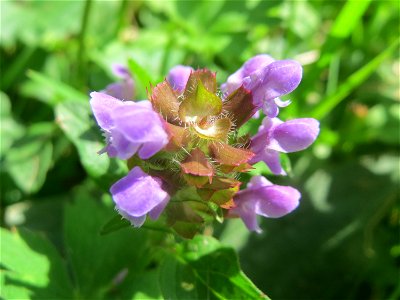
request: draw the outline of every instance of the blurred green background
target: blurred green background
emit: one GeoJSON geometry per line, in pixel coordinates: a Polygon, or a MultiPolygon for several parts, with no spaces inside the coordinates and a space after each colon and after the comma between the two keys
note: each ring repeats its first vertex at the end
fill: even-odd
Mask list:
{"type": "MultiPolygon", "coordinates": [[[[146,99],[146,87],[163,80],[171,67],[180,63],[217,71],[217,80],[221,83],[247,59],[259,53],[267,53],[278,59],[294,58],[304,65],[303,82],[289,97],[293,104],[281,110],[280,118],[313,117],[321,121],[321,133],[315,144],[308,150],[292,154],[285,161],[290,177],[272,177],[265,166],[259,165],[252,173],[271,176],[273,182],[296,186],[302,193],[301,205],[294,213],[281,219],[262,220],[263,234],[248,233],[239,220],[231,220],[210,230],[224,243],[237,249],[243,270],[254,283],[272,299],[398,299],[400,295],[399,265],[400,255],[399,229],[400,211],[399,199],[400,73],[399,46],[400,6],[398,1],[132,1],[72,1],[1,1],[1,148],[1,225],[9,229],[2,236],[1,280],[3,297],[7,299],[44,299],[51,294],[59,298],[94,299],[129,299],[160,298],[155,281],[155,272],[150,266],[157,257],[157,247],[163,247],[162,234],[144,230],[125,229],[106,236],[99,236],[100,229],[114,213],[107,189],[127,171],[122,163],[95,154],[102,148],[103,139],[90,113],[88,92],[102,90],[110,83],[119,80],[111,73],[111,64],[118,63],[128,66],[134,75],[137,99],[146,99]],[[123,267],[130,271],[122,284],[116,283],[115,273],[123,267]],[[19,271],[14,273],[8,266],[13,266],[19,271]]],[[[254,133],[261,120],[254,120],[245,129],[254,133]]]]}

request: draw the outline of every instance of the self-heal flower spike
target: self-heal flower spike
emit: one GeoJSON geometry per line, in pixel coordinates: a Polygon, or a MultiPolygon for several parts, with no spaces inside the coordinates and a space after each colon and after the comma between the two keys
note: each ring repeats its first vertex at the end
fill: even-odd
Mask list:
{"type": "MultiPolygon", "coordinates": [[[[98,125],[103,129],[107,139],[107,145],[102,151],[127,161],[130,173],[114,184],[110,190],[118,212],[136,227],[140,227],[146,220],[147,215],[154,220],[164,211],[166,225],[183,237],[190,238],[203,230],[205,225],[215,220],[222,222],[224,217],[240,217],[249,230],[261,232],[256,216],[275,218],[288,214],[298,206],[300,193],[293,187],[274,185],[262,176],[253,177],[245,189],[239,190],[243,185],[240,174],[249,172],[255,162],[264,161],[275,174],[285,174],[279,162],[279,154],[300,151],[313,143],[319,132],[319,122],[313,119],[296,119],[284,122],[276,118],[278,108],[290,104],[278,98],[293,91],[301,81],[302,69],[298,63],[290,60],[276,61],[268,55],[258,55],[249,60],[218,89],[216,74],[206,69],[193,70],[190,66],[179,65],[170,70],[165,80],[148,89],[148,101],[133,102],[120,100],[104,93],[91,93],[91,106],[98,125]],[[240,129],[262,108],[266,116],[256,136],[242,135],[240,129]]],[[[122,77],[131,75],[121,68],[122,77]]]]}
{"type": "Polygon", "coordinates": [[[229,94],[241,85],[252,92],[253,100],[253,104],[258,108],[262,108],[265,114],[270,117],[276,117],[279,112],[278,106],[284,107],[290,104],[290,101],[283,101],[278,98],[295,90],[300,83],[302,76],[302,68],[300,64],[293,60],[280,60],[276,61],[268,55],[258,55],[249,60],[237,71],[229,77],[226,83],[221,86],[222,91],[225,95],[229,94]]]}
{"type": "Polygon", "coordinates": [[[107,152],[110,157],[117,157],[121,159],[128,159],[136,153],[143,159],[148,159],[162,149],[168,142],[169,138],[164,128],[163,122],[158,114],[153,110],[149,101],[131,102],[133,101],[122,101],[104,93],[92,92],[90,104],[98,125],[102,128],[105,133],[107,141],[107,145],[102,152],[107,152]]]}
{"type": "Polygon", "coordinates": [[[139,167],[135,167],[129,172],[127,176],[122,178],[113,185],[110,190],[117,209],[120,214],[131,222],[134,227],[140,227],[145,221],[147,213],[152,220],[157,220],[168,203],[170,196],[162,188],[162,183],[161,179],[149,175],[142,171],[139,167]]]}
{"type": "Polygon", "coordinates": [[[308,118],[296,119],[284,122],[276,118],[264,118],[262,126],[260,126],[259,131],[251,140],[251,150],[256,154],[251,161],[251,163],[255,163],[259,161],[264,161],[275,175],[285,175],[285,173],[281,166],[279,156],[279,152],[286,153],[295,152],[303,150],[310,146],[316,139],[319,133],[319,123],[316,119],[308,118]]]}
{"type": "Polygon", "coordinates": [[[235,208],[231,209],[230,214],[237,214],[243,221],[249,230],[258,232],[262,232],[257,221],[257,215],[269,218],[279,218],[293,211],[298,206],[301,195],[296,189],[288,186],[284,186],[274,185],[265,178],[261,176],[254,176],[248,184],[246,189],[239,191],[234,197],[235,208]]]}

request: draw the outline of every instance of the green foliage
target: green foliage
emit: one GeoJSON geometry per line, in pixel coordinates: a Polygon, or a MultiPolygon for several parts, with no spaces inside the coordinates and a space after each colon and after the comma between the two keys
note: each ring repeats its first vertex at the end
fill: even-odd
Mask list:
{"type": "Polygon", "coordinates": [[[179,245],[174,255],[167,256],[160,269],[160,286],[165,299],[270,299],[254,286],[254,285],[244,274],[240,269],[236,255],[233,249],[222,245],[218,241],[213,238],[204,236],[195,236],[192,240],[179,245]]]}
{"type": "Polygon", "coordinates": [[[1,228],[1,238],[2,244],[1,248],[2,256],[2,283],[2,296],[8,299],[35,299],[46,298],[71,299],[71,282],[69,278],[62,259],[52,244],[46,239],[38,234],[25,230],[15,230],[11,232],[1,228]]]}
{"type": "MultiPolygon", "coordinates": [[[[399,97],[399,44],[400,4],[396,1],[153,1],[0,1],[1,31],[0,130],[1,230],[0,299],[258,299],[264,297],[260,289],[274,299],[398,299],[400,294],[396,264],[399,258],[398,228],[400,211],[398,203],[399,162],[398,155],[400,114],[399,97]],[[177,241],[172,229],[190,236],[194,232],[184,220],[179,220],[170,229],[149,221],[139,230],[133,228],[114,211],[107,189],[128,170],[120,161],[96,154],[106,145],[93,119],[88,101],[90,91],[99,91],[118,79],[111,72],[110,66],[115,62],[127,66],[135,79],[136,99],[147,99],[146,89],[162,81],[171,67],[180,64],[217,71],[217,82],[221,83],[247,59],[257,53],[267,53],[278,59],[291,58],[299,60],[304,66],[303,82],[290,96],[292,104],[280,112],[282,119],[312,116],[321,120],[321,134],[310,150],[280,158],[290,178],[273,178],[279,184],[296,186],[302,193],[301,206],[292,214],[282,219],[263,220],[261,236],[249,233],[239,219],[203,228],[205,235],[195,236],[193,240],[177,241]],[[258,287],[245,276],[239,265],[258,287]]],[[[240,128],[240,134],[256,133],[262,117],[251,120],[240,128]]],[[[211,203],[210,207],[195,207],[200,222],[210,214],[221,214],[211,203]]],[[[249,175],[271,176],[267,166],[257,163],[249,175]]],[[[207,92],[200,87],[201,104],[207,102],[207,92]]],[[[179,197],[194,199],[196,195],[188,193],[179,197]]],[[[180,213],[172,209],[168,214],[180,213]]]]}

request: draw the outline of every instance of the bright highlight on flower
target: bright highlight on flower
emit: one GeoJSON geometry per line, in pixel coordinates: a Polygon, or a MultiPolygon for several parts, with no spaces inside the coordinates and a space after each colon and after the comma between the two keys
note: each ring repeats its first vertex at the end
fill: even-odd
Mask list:
{"type": "Polygon", "coordinates": [[[300,193],[292,187],[274,185],[262,176],[253,177],[245,189],[240,190],[240,174],[248,172],[257,161],[264,161],[274,174],[286,175],[279,161],[279,152],[288,153],[303,150],[314,142],[319,132],[319,122],[313,119],[297,119],[284,122],[278,119],[279,107],[287,106],[291,102],[284,102],[278,98],[293,91],[300,82],[303,70],[297,62],[289,60],[276,61],[267,55],[258,55],[248,61],[221,86],[222,98],[218,88],[215,74],[206,69],[195,70],[186,66],[177,66],[172,69],[165,80],[151,89],[148,96],[150,101],[123,101],[105,93],[91,93],[91,106],[97,122],[105,133],[107,146],[101,151],[127,161],[131,170],[128,175],[113,185],[110,190],[118,211],[137,228],[144,223],[147,215],[152,219],[158,219],[163,211],[167,224],[184,237],[191,237],[201,230],[204,225],[216,219],[221,222],[224,217],[240,217],[249,230],[261,232],[256,215],[273,218],[281,217],[291,212],[299,205],[300,193]],[[238,135],[238,129],[256,114],[261,108],[266,115],[258,133],[252,137],[238,135]]]}

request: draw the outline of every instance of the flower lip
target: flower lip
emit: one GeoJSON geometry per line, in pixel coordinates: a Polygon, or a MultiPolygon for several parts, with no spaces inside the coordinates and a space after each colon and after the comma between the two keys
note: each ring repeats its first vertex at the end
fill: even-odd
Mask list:
{"type": "Polygon", "coordinates": [[[94,92],[90,94],[92,98],[90,103],[95,117],[98,124],[106,133],[106,138],[108,144],[104,150],[112,157],[116,156],[122,159],[128,159],[138,151],[140,158],[147,159],[159,151],[167,145],[169,138],[163,122],[157,113],[153,111],[150,101],[144,101],[137,102],[127,101],[122,101],[103,93],[94,92]]]}
{"type": "Polygon", "coordinates": [[[315,140],[319,133],[319,123],[317,120],[310,118],[303,118],[301,119],[296,119],[284,122],[277,126],[276,127],[273,132],[273,139],[275,139],[279,145],[275,150],[285,152],[295,152],[303,150],[310,146],[315,140]]]}
{"type": "Polygon", "coordinates": [[[165,207],[168,202],[170,197],[162,188],[162,183],[160,179],[149,175],[143,172],[139,167],[134,167],[128,174],[113,185],[110,190],[113,199],[116,205],[116,209],[126,218],[133,222],[135,226],[140,226],[144,221],[145,216],[149,213],[152,218],[156,219],[165,207]]]}
{"type": "Polygon", "coordinates": [[[310,146],[316,139],[319,133],[319,123],[316,119],[308,118],[294,119],[289,121],[283,122],[277,118],[272,118],[265,117],[258,133],[252,138],[251,145],[251,149],[256,155],[251,161],[251,163],[255,163],[259,161],[264,161],[273,173],[279,175],[285,175],[285,173],[281,166],[279,156],[279,152],[286,153],[295,152],[303,150],[310,146]]]}
{"type": "Polygon", "coordinates": [[[234,201],[236,205],[231,211],[239,215],[249,230],[260,232],[262,231],[257,222],[257,215],[259,215],[270,218],[279,218],[293,211],[298,205],[301,196],[297,189],[287,186],[272,185],[268,180],[261,176],[254,176],[251,180],[246,189],[239,191],[234,197],[234,201]]]}

